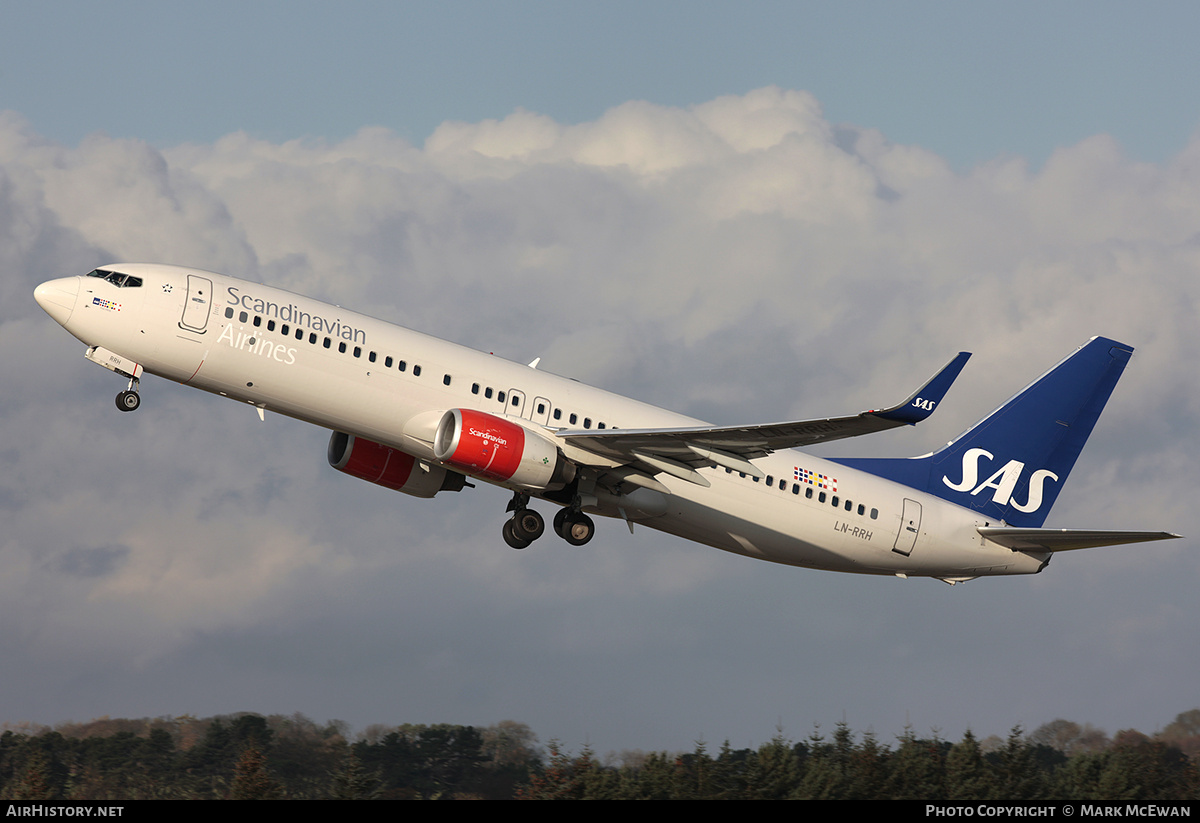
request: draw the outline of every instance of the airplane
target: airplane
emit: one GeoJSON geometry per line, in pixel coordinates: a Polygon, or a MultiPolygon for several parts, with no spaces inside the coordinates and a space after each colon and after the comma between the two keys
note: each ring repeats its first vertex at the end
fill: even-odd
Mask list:
{"type": "Polygon", "coordinates": [[[501,533],[509,547],[525,549],[545,533],[545,520],[530,504],[535,498],[559,506],[551,528],[570,545],[586,545],[596,532],[591,514],[623,520],[741,555],[796,567],[900,577],[931,577],[953,584],[980,577],[1039,573],[1058,551],[1180,537],[1173,533],[1042,528],[1045,520],[1132,353],[1131,346],[1096,336],[937,453],[911,458],[822,458],[797,449],[923,422],[936,410],[971,355],[961,352],[901,404],[848,416],[760,425],[716,426],[537,369],[539,361],[520,364],[290,292],[212,272],[162,264],[115,264],[38,285],[34,298],[49,315],[86,346],[85,357],[129,381],[115,400],[125,413],[140,407],[139,381],[147,373],[251,405],[263,420],[268,410],[332,430],[326,456],[331,466],[347,474],[413,496],[427,498],[486,482],[513,492],[501,533]]]}

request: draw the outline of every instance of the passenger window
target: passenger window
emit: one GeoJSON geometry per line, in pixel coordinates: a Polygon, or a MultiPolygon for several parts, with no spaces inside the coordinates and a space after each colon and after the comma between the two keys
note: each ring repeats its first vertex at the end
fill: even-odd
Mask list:
{"type": "Polygon", "coordinates": [[[406,371],[406,361],[400,360],[398,363],[398,370],[402,372],[406,371]]]}
{"type": "Polygon", "coordinates": [[[421,372],[421,365],[414,365],[411,373],[415,376],[420,376],[421,372]]]}
{"type": "Polygon", "coordinates": [[[338,346],[339,353],[345,353],[347,349],[347,344],[343,341],[339,343],[339,348],[338,346]]]}
{"type": "Polygon", "coordinates": [[[586,417],[585,416],[583,425],[585,429],[590,429],[591,425],[591,419],[586,417]]]}
{"type": "Polygon", "coordinates": [[[253,327],[261,327],[262,323],[262,317],[259,315],[254,315],[253,320],[253,327]]]}
{"type": "Polygon", "coordinates": [[[443,379],[443,383],[446,387],[451,385],[451,375],[447,374],[444,374],[443,379]]]}
{"type": "Polygon", "coordinates": [[[327,349],[331,347],[332,342],[330,338],[324,337],[322,343],[323,347],[327,349]]]}
{"type": "Polygon", "coordinates": [[[377,356],[375,351],[371,351],[368,356],[368,360],[372,363],[376,362],[376,358],[377,356]]]}
{"type": "Polygon", "coordinates": [[[353,350],[353,356],[356,358],[360,358],[362,353],[361,347],[356,346],[353,350]]]}
{"type": "Polygon", "coordinates": [[[870,518],[874,520],[878,518],[878,509],[874,508],[872,508],[870,514],[870,518]]]}
{"type": "Polygon", "coordinates": [[[497,399],[500,403],[504,403],[506,400],[506,393],[503,391],[499,391],[497,394],[497,399]]]}
{"type": "Polygon", "coordinates": [[[860,517],[861,516],[863,515],[865,511],[865,507],[863,504],[859,504],[857,509],[857,513],[860,517]]]}
{"type": "Polygon", "coordinates": [[[315,345],[317,342],[318,336],[314,333],[310,333],[309,338],[309,343],[315,345]]]}
{"type": "Polygon", "coordinates": [[[385,368],[391,368],[393,364],[393,356],[387,356],[384,362],[385,368]]]}
{"type": "Polygon", "coordinates": [[[239,313],[238,319],[240,323],[246,323],[248,319],[248,313],[243,311],[239,313]]]}
{"type": "Polygon", "coordinates": [[[577,421],[577,416],[574,412],[569,415],[569,422],[571,425],[575,425],[577,421]]]}
{"type": "Polygon", "coordinates": [[[478,395],[480,392],[480,386],[478,383],[474,383],[471,390],[472,394],[478,395]]]}
{"type": "Polygon", "coordinates": [[[230,307],[225,308],[225,317],[230,320],[234,315],[234,310],[230,307]]]}
{"type": "Polygon", "coordinates": [[[562,412],[560,408],[555,408],[553,412],[553,418],[556,420],[561,420],[562,412]]]}
{"type": "Polygon", "coordinates": [[[490,386],[485,389],[484,395],[486,399],[491,399],[493,396],[493,390],[490,386]]]}

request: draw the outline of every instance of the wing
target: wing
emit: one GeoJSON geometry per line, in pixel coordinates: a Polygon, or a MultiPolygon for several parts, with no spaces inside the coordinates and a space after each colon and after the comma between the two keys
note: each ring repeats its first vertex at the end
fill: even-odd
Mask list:
{"type": "Polygon", "coordinates": [[[555,434],[568,443],[627,469],[628,479],[639,483],[642,476],[663,472],[706,487],[710,483],[695,469],[716,465],[759,477],[764,475],[749,461],[781,449],[796,448],[916,424],[930,416],[970,357],[969,353],[961,352],[904,402],[886,409],[866,411],[852,416],[747,426],[665,429],[560,430],[555,434]]]}
{"type": "Polygon", "coordinates": [[[1163,532],[1152,532],[1062,529],[1021,528],[1009,527],[978,527],[977,531],[987,539],[1016,551],[1053,552],[1179,538],[1178,534],[1163,532]]]}

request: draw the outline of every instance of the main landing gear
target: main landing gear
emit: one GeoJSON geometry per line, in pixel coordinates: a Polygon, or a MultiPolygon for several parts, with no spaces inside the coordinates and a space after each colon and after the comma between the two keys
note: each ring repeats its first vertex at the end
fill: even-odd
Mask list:
{"type": "Polygon", "coordinates": [[[116,397],[116,405],[118,409],[125,412],[134,411],[140,407],[140,396],[137,390],[139,382],[138,378],[131,378],[127,390],[120,392],[116,397]]]}
{"type": "MultiPolygon", "coordinates": [[[[506,510],[513,512],[513,516],[504,523],[502,531],[505,542],[514,549],[525,549],[545,532],[544,518],[537,512],[528,507],[529,495],[516,491],[506,510]]],[[[578,510],[577,504],[561,509],[553,519],[553,530],[571,545],[581,546],[589,542],[594,535],[595,529],[592,519],[578,510]]]]}
{"type": "Polygon", "coordinates": [[[594,523],[590,517],[572,507],[562,509],[554,516],[553,523],[555,532],[570,544],[576,546],[582,546],[591,540],[595,532],[594,523]]]}

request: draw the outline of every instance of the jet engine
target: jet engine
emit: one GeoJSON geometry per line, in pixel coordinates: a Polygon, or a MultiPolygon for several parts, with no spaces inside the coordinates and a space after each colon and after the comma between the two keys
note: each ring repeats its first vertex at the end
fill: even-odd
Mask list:
{"type": "Polygon", "coordinates": [[[466,479],[463,475],[438,466],[418,465],[416,458],[404,452],[355,436],[335,431],[331,436],[327,453],[329,464],[334,468],[345,473],[394,490],[418,497],[431,498],[439,491],[461,491],[466,479]]]}
{"type": "Polygon", "coordinates": [[[509,419],[478,411],[458,408],[447,411],[440,420],[434,440],[434,455],[436,459],[466,474],[512,486],[542,491],[561,489],[574,478],[575,466],[562,455],[553,441],[531,428],[527,428],[509,419]]]}

